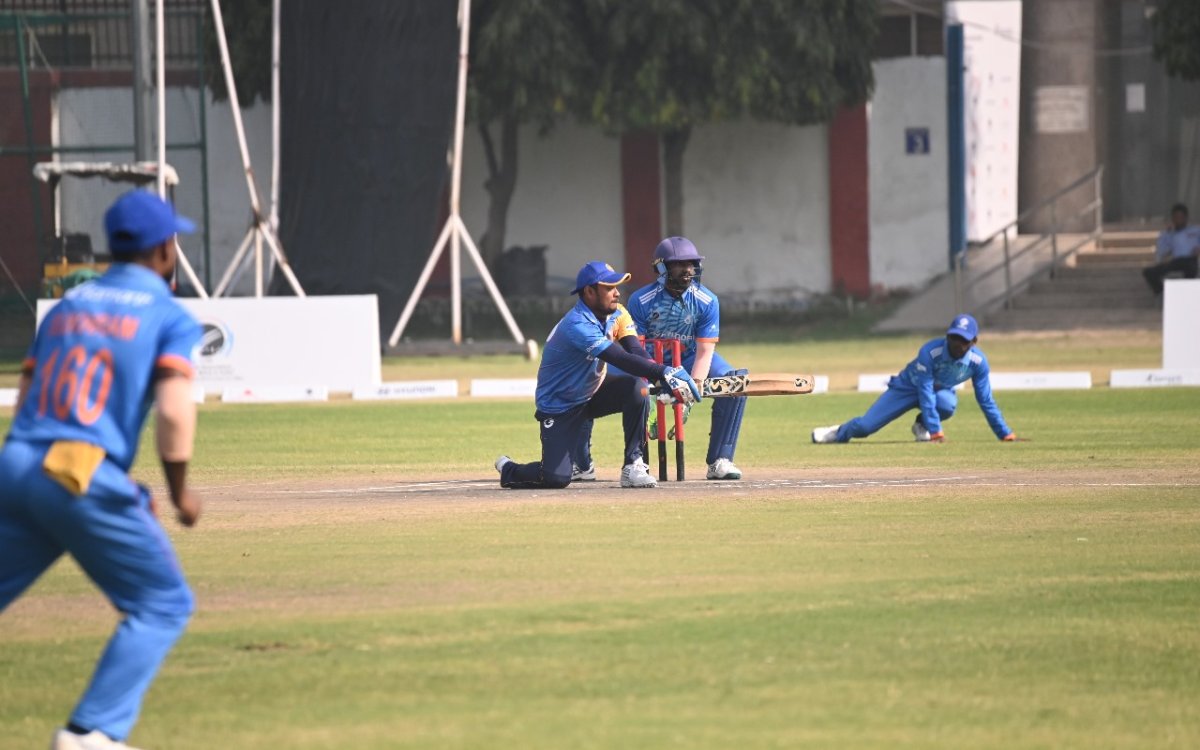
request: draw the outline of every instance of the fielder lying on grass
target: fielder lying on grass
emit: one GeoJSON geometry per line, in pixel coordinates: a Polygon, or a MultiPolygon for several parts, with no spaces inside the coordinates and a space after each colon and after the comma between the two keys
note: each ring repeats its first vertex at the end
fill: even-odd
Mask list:
{"type": "Polygon", "coordinates": [[[955,317],[943,338],[931,340],[921,347],[916,358],[900,373],[890,379],[887,389],[865,414],[842,424],[816,428],[812,432],[812,442],[817,443],[844,443],[873,434],[911,409],[920,409],[911,431],[918,442],[941,442],[945,440],[942,422],[952,417],[958,401],[953,388],[968,379],[972,380],[975,396],[991,428],[998,438],[1005,441],[1016,441],[1016,436],[1005,422],[999,408],[992,397],[987,357],[975,345],[978,339],[978,324],[972,316],[963,314],[955,317]]]}
{"type": "Polygon", "coordinates": [[[689,374],[682,367],[668,367],[626,350],[627,335],[614,347],[617,323],[621,311],[619,285],[628,281],[631,275],[615,272],[610,265],[597,261],[586,264],[579,272],[574,293],[580,300],[552,330],[545,345],[537,379],[535,416],[540,424],[542,456],[539,462],[520,464],[503,455],[494,462],[503,487],[519,489],[564,488],[572,482],[571,453],[590,420],[619,412],[623,415],[625,447],[621,487],[643,488],[657,486],[642,457],[642,443],[649,410],[649,394],[642,378],[663,383],[674,398],[686,404],[699,400],[702,395],[689,374]],[[606,377],[608,363],[620,368],[625,374],[606,377]]]}

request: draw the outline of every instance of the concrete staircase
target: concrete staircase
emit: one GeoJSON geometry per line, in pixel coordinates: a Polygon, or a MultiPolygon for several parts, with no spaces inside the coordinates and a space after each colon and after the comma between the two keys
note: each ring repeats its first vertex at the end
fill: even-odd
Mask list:
{"type": "Polygon", "coordinates": [[[1025,292],[1015,297],[1010,308],[987,314],[984,318],[989,328],[1004,330],[1060,330],[1114,328],[1160,330],[1162,325],[1161,299],[1152,294],[1141,275],[1141,269],[1153,262],[1156,232],[1106,232],[1101,238],[1099,247],[1078,252],[1071,263],[1059,269],[1051,279],[1047,275],[1033,281],[1025,292]]]}

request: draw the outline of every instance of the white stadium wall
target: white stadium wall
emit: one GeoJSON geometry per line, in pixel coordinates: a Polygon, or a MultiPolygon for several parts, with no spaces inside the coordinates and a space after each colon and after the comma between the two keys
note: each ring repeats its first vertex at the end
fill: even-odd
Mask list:
{"type": "Polygon", "coordinates": [[[872,285],[890,289],[919,288],[948,269],[948,159],[946,117],[946,71],[944,57],[910,57],[878,61],[873,64],[876,86],[869,110],[870,273],[872,285]],[[911,129],[928,131],[928,153],[909,153],[909,138],[905,133],[911,129]]]}
{"type": "MultiPolygon", "coordinates": [[[[571,123],[563,123],[543,138],[534,127],[523,127],[520,132],[517,183],[509,209],[505,247],[547,245],[547,291],[552,294],[569,293],[579,268],[590,260],[605,260],[616,266],[623,264],[624,248],[621,201],[620,140],[571,123]]],[[[486,159],[478,129],[469,125],[465,133],[461,207],[465,222],[477,244],[486,230],[489,196],[484,186],[487,176],[486,159]]],[[[477,278],[474,267],[464,254],[463,277],[477,278]]],[[[499,140],[498,131],[492,137],[499,140]]]]}
{"type": "MultiPolygon", "coordinates": [[[[250,224],[250,204],[228,101],[215,103],[206,94],[212,281],[215,286],[242,240],[250,224]]],[[[65,89],[58,94],[55,122],[57,142],[64,145],[100,145],[130,143],[133,131],[131,94],[129,87],[65,89]]],[[[114,198],[128,188],[92,179],[86,181],[67,179],[61,188],[64,225],[67,230],[90,233],[96,250],[103,250],[102,216],[114,198]]],[[[242,110],[250,156],[264,209],[269,197],[271,166],[270,129],[270,107],[257,103],[242,110]]],[[[178,171],[180,182],[175,199],[181,213],[199,220],[203,213],[199,150],[168,150],[167,161],[178,171]]],[[[167,113],[168,144],[199,141],[198,92],[195,88],[168,88],[167,113]]],[[[202,281],[203,242],[198,236],[179,238],[202,281]]],[[[82,155],[79,159],[122,161],[133,158],[131,153],[82,155]]],[[[254,285],[249,272],[244,274],[237,291],[251,294],[254,285]]]]}
{"type": "MultiPolygon", "coordinates": [[[[725,297],[784,302],[830,291],[830,211],[828,127],[799,127],[739,120],[695,128],[684,156],[684,231],[710,259],[704,280],[725,297]]],[[[870,109],[870,255],[872,284],[888,288],[918,287],[945,270],[947,224],[944,61],[940,58],[911,58],[876,62],[876,93],[870,109]],[[919,156],[905,154],[905,127],[929,127],[931,153],[919,156]]],[[[548,292],[566,293],[580,265],[593,258],[624,265],[620,139],[571,123],[563,123],[543,138],[532,126],[521,129],[517,185],[510,207],[506,246],[547,245],[548,292]]],[[[212,265],[212,281],[217,282],[244,235],[251,216],[228,103],[215,104],[206,96],[212,265]]],[[[130,140],[132,109],[127,88],[66,89],[58,95],[55,123],[57,142],[69,145],[122,143],[130,140]]],[[[487,227],[486,162],[478,129],[468,125],[465,140],[462,206],[465,221],[477,242],[487,227]]],[[[88,231],[99,248],[101,215],[120,189],[91,181],[63,187],[63,214],[69,231],[88,231]]],[[[249,148],[261,197],[268,199],[270,169],[270,108],[261,104],[243,109],[249,148]]],[[[182,213],[199,218],[202,213],[198,151],[170,150],[168,156],[183,181],[176,198],[182,213]]],[[[168,99],[169,141],[197,141],[197,90],[172,87],[168,99]]],[[[184,244],[199,272],[203,243],[198,237],[184,244]]],[[[246,273],[236,291],[248,294],[253,282],[246,273]]],[[[474,279],[474,269],[464,256],[464,277],[474,279]]],[[[131,153],[98,157],[125,160],[131,153]]]]}
{"type": "Polygon", "coordinates": [[[782,302],[828,291],[831,276],[827,129],[823,126],[800,127],[746,121],[715,124],[695,129],[684,156],[684,231],[706,257],[704,282],[722,296],[782,302]]]}

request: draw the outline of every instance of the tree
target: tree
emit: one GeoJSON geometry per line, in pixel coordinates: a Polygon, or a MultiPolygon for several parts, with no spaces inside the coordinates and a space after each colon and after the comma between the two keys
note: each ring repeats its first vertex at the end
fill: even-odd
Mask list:
{"type": "Polygon", "coordinates": [[[1156,11],[1153,16],[1151,22],[1154,39],[1154,57],[1164,64],[1169,74],[1190,81],[1200,80],[1200,5],[1194,0],[1159,0],[1156,11]]]}
{"type": "Polygon", "coordinates": [[[480,242],[480,251],[489,266],[493,266],[504,249],[508,211],[518,175],[518,132],[520,124],[533,124],[543,136],[568,112],[568,102],[578,97],[591,62],[580,55],[579,17],[573,3],[536,0],[477,0],[472,10],[469,87],[469,116],[480,132],[489,174],[484,186],[489,194],[488,224],[480,242]],[[499,147],[494,136],[499,129],[499,147]]]}
{"type": "Polygon", "coordinates": [[[875,0],[640,0],[585,0],[587,46],[598,67],[589,98],[578,110],[582,117],[611,131],[651,130],[662,137],[667,233],[681,235],[683,198],[682,171],[683,157],[692,129],[699,124],[742,117],[800,125],[829,121],[839,108],[867,100],[872,89],[871,54],[879,15],[875,0]]]}

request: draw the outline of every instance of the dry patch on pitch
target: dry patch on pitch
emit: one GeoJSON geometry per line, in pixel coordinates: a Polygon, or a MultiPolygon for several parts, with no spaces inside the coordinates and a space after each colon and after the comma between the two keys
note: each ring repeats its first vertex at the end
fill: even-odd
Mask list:
{"type": "Polygon", "coordinates": [[[281,481],[216,485],[200,489],[210,512],[206,522],[209,526],[242,525],[252,518],[256,525],[271,526],[320,523],[324,520],[345,523],[374,519],[384,522],[395,516],[414,516],[500,512],[528,504],[563,503],[610,503],[698,502],[765,499],[780,501],[838,497],[851,501],[896,501],[928,499],[929,494],[967,488],[1004,490],[1024,488],[1200,488],[1200,467],[1181,470],[1029,471],[999,471],[940,473],[927,470],[838,468],[754,471],[751,477],[737,481],[666,481],[651,489],[623,489],[615,478],[579,483],[561,490],[508,490],[500,487],[496,476],[469,478],[432,475],[418,480],[372,476],[371,481],[337,480],[281,481]]]}

